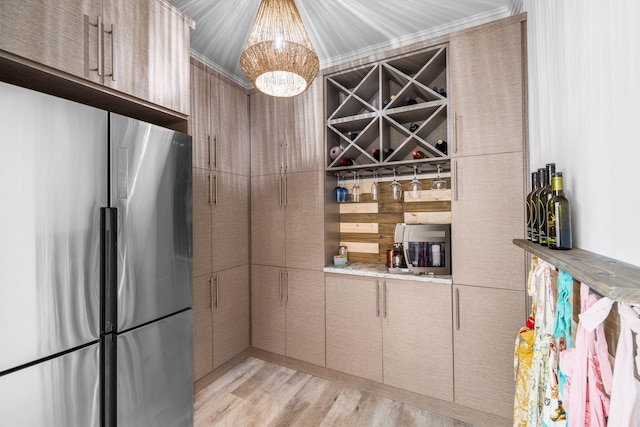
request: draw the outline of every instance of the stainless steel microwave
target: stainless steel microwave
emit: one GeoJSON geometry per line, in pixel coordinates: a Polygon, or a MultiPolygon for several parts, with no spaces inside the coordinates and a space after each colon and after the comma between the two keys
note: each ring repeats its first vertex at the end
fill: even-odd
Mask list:
{"type": "Polygon", "coordinates": [[[418,274],[451,275],[451,228],[450,224],[406,224],[404,227],[403,246],[405,261],[409,271],[418,274]]]}

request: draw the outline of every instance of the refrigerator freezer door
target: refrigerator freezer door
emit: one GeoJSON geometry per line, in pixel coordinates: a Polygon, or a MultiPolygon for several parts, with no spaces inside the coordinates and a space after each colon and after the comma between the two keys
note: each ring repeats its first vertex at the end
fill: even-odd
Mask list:
{"type": "Polygon", "coordinates": [[[0,127],[2,134],[0,145],[0,198],[4,206],[0,210],[0,314],[0,372],[92,342],[99,338],[100,257],[100,207],[107,205],[107,113],[96,109],[0,82],[0,127]]]}
{"type": "Polygon", "coordinates": [[[114,114],[110,114],[111,153],[111,204],[118,210],[118,277],[117,282],[118,304],[117,327],[120,332],[176,312],[191,306],[191,137],[163,128],[114,114]]]}
{"type": "Polygon", "coordinates": [[[98,426],[100,422],[99,361],[99,344],[94,344],[63,355],[5,375],[0,377],[0,426],[48,426],[73,427],[98,426]]]}
{"type": "Polygon", "coordinates": [[[117,341],[117,423],[119,427],[134,426],[138,427],[149,426],[191,426],[193,422],[192,370],[191,333],[192,311],[190,309],[172,316],[119,335],[117,341]]]}

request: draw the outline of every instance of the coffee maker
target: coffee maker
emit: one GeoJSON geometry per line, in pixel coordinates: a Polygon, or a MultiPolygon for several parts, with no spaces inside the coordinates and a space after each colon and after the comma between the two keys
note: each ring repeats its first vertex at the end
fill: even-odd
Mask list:
{"type": "Polygon", "coordinates": [[[407,265],[405,261],[403,244],[404,232],[405,223],[398,223],[395,228],[394,237],[394,249],[387,250],[387,267],[391,269],[406,269],[407,265]]]}
{"type": "Polygon", "coordinates": [[[430,274],[451,275],[451,236],[450,238],[451,230],[450,224],[408,224],[400,223],[396,225],[394,236],[394,241],[399,243],[403,251],[404,257],[403,261],[410,272],[417,274],[430,274]]]}

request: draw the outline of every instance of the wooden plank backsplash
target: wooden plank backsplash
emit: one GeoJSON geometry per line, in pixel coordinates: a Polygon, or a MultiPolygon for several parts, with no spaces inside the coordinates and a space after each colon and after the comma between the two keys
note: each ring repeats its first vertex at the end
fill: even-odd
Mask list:
{"type": "MultiPolygon", "coordinates": [[[[425,179],[421,180],[423,190],[419,199],[410,199],[406,190],[403,196],[403,200],[398,202],[392,200],[387,182],[380,183],[380,196],[377,202],[371,200],[370,191],[361,195],[360,202],[349,202],[340,204],[340,245],[347,246],[349,260],[354,261],[385,264],[386,260],[386,250],[393,248],[393,237],[396,223],[451,223],[451,198],[450,179],[446,178],[448,189],[431,191],[431,179],[425,179]]],[[[408,181],[401,181],[403,189],[407,189],[408,181]]],[[[369,191],[370,187],[361,185],[361,191],[369,191]]],[[[351,195],[352,185],[346,185],[351,195]]]]}

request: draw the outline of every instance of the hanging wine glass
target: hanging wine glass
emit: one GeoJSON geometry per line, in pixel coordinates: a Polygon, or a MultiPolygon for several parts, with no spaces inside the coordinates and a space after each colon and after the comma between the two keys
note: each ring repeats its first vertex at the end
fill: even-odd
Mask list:
{"type": "Polygon", "coordinates": [[[402,190],[401,185],[396,179],[396,171],[397,170],[393,169],[393,180],[389,186],[389,190],[391,194],[392,199],[395,201],[400,201],[402,198],[402,190]]]}
{"type": "Polygon", "coordinates": [[[441,170],[442,168],[440,164],[438,164],[437,167],[437,174],[436,178],[432,180],[431,187],[432,190],[443,190],[447,188],[447,184],[445,180],[444,179],[440,177],[441,170]]]}
{"type": "Polygon", "coordinates": [[[379,199],[379,194],[380,188],[378,183],[377,174],[376,172],[373,172],[373,181],[371,187],[371,197],[373,201],[378,201],[379,199]]]}
{"type": "Polygon", "coordinates": [[[359,176],[356,172],[352,172],[354,173],[354,183],[352,189],[352,201],[355,202],[359,202],[360,200],[359,176]]]}
{"type": "Polygon", "coordinates": [[[349,193],[347,188],[345,187],[346,179],[345,177],[342,177],[342,183],[340,187],[340,202],[343,203],[347,202],[348,200],[348,195],[349,193]]]}
{"type": "Polygon", "coordinates": [[[417,166],[414,166],[414,175],[413,179],[410,183],[408,188],[409,192],[409,197],[412,199],[419,199],[421,195],[422,186],[421,182],[417,179],[417,166]]]}

